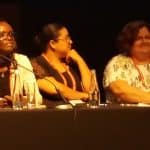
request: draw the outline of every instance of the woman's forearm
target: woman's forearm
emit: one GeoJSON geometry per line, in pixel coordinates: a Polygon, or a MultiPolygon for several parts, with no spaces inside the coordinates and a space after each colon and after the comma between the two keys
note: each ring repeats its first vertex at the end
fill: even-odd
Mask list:
{"type": "Polygon", "coordinates": [[[148,92],[143,91],[138,88],[130,86],[127,82],[122,80],[117,80],[119,81],[115,81],[110,84],[109,88],[115,95],[123,100],[123,101],[128,102],[146,103],[150,103],[150,93],[148,92]]]}
{"type": "Polygon", "coordinates": [[[88,95],[87,93],[73,90],[70,88],[55,80],[55,79],[51,77],[47,77],[44,79],[40,79],[39,78],[38,83],[40,90],[41,90],[49,94],[58,94],[56,88],[63,94],[63,96],[70,100],[73,99],[88,99],[88,95]]]}

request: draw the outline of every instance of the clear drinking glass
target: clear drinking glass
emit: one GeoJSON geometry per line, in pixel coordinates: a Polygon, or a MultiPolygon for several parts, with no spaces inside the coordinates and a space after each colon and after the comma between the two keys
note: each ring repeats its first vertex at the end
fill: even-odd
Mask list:
{"type": "Polygon", "coordinates": [[[23,105],[22,101],[23,99],[21,98],[23,98],[21,93],[14,93],[13,98],[13,109],[18,110],[22,110],[23,109],[23,105]]]}
{"type": "Polygon", "coordinates": [[[27,107],[28,109],[32,109],[35,108],[35,83],[31,81],[25,81],[23,87],[24,85],[24,90],[27,101],[27,107]]]}

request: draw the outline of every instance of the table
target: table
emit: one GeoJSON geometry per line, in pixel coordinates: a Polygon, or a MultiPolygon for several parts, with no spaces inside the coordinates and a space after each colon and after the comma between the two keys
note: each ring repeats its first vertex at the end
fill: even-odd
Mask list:
{"type": "Polygon", "coordinates": [[[150,126],[150,107],[124,107],[115,105],[113,106],[102,106],[98,109],[80,108],[71,109],[65,110],[54,109],[36,110],[32,110],[14,111],[11,109],[0,109],[0,148],[5,150],[9,149],[20,150],[34,150],[38,149],[43,150],[51,150],[60,149],[64,150],[68,149],[72,150],[76,149],[80,150],[113,149],[113,150],[120,149],[146,149],[150,146],[149,142],[150,132],[149,130],[150,126]]]}

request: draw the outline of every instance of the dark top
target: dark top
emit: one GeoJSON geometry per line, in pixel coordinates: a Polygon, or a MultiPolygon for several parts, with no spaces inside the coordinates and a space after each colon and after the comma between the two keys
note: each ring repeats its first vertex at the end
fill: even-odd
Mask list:
{"type": "MultiPolygon", "coordinates": [[[[65,79],[67,82],[67,86],[71,88],[73,88],[73,84],[70,76],[68,73],[69,72],[65,72],[61,75],[60,74],[57,70],[52,67],[43,56],[39,56],[37,57],[32,59],[31,62],[31,63],[33,67],[33,69],[37,79],[47,77],[45,76],[50,76],[54,77],[57,81],[63,83],[64,85],[64,82],[63,78],[65,78],[65,79]],[[62,79],[62,75],[63,75],[63,77],[62,79]]],[[[69,65],[69,70],[71,73],[74,79],[76,84],[76,89],[74,90],[82,91],[81,83],[81,79],[80,74],[77,68],[78,67],[73,64],[71,65],[69,65]]],[[[42,91],[41,90],[41,94],[42,94],[44,98],[57,101],[60,100],[60,96],[58,94],[56,95],[51,95],[47,94],[42,91]]]]}
{"type": "Polygon", "coordinates": [[[10,95],[10,77],[9,79],[10,75],[9,68],[8,71],[5,72],[0,74],[0,97],[4,97],[6,95],[10,95]]]}
{"type": "Polygon", "coordinates": [[[1,68],[6,67],[8,67],[8,70],[4,72],[0,72],[0,97],[4,97],[6,95],[10,95],[10,67],[9,69],[11,62],[10,60],[14,59],[13,58],[13,54],[11,53],[12,54],[5,55],[1,55],[0,58],[0,66],[1,68]]]}

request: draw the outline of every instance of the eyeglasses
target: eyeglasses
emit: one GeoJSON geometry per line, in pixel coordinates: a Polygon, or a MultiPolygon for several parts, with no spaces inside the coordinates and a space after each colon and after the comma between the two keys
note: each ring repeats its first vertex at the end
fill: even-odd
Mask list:
{"type": "Polygon", "coordinates": [[[10,38],[15,38],[15,33],[12,31],[8,32],[0,32],[0,40],[3,40],[9,37],[10,38]]]}
{"type": "Polygon", "coordinates": [[[65,38],[57,38],[56,41],[61,40],[66,42],[70,42],[71,38],[70,36],[66,36],[65,38]]]}
{"type": "Polygon", "coordinates": [[[146,36],[144,37],[140,36],[135,39],[137,41],[146,40],[150,40],[150,36],[146,36]]]}

